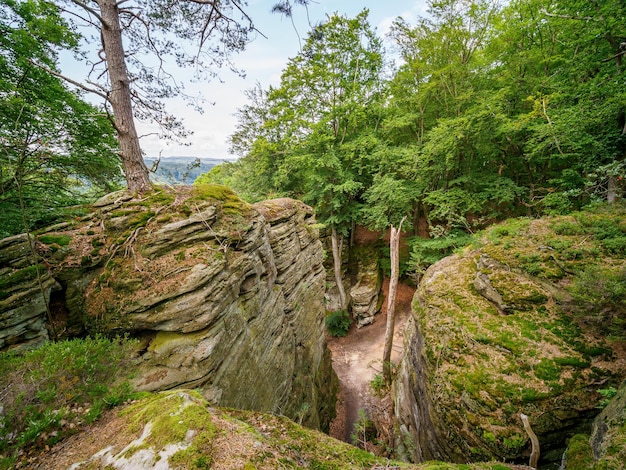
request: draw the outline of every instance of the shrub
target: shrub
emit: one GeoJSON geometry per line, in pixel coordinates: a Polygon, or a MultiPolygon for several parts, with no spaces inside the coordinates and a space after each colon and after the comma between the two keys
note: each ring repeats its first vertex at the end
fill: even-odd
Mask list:
{"type": "Polygon", "coordinates": [[[370,383],[370,387],[371,387],[375,395],[382,398],[389,393],[389,386],[386,382],[381,374],[376,374],[374,378],[370,383]]]}
{"type": "Polygon", "coordinates": [[[339,337],[345,337],[349,329],[351,322],[350,314],[343,310],[339,310],[331,313],[327,316],[325,321],[327,329],[332,336],[339,337]]]}
{"type": "Polygon", "coordinates": [[[454,230],[446,235],[431,239],[426,239],[419,237],[414,237],[410,239],[411,250],[409,263],[411,268],[418,274],[423,273],[429,266],[451,254],[457,249],[472,243],[475,239],[472,235],[460,230],[454,230]]]}
{"type": "Polygon", "coordinates": [[[593,304],[599,309],[608,308],[624,308],[624,299],[626,296],[626,269],[613,269],[594,265],[590,265],[573,280],[572,287],[572,292],[576,300],[593,304]]]}

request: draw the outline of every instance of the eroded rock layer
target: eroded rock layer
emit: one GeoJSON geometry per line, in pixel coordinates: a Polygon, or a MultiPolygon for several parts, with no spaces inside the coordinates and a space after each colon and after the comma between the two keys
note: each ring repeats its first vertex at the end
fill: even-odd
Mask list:
{"type": "Polygon", "coordinates": [[[135,386],[150,391],[184,387],[199,388],[213,404],[285,414],[311,427],[326,429],[333,414],[337,384],[324,338],[324,284],[323,253],[311,208],[295,200],[285,199],[269,201],[251,206],[238,199],[229,189],[218,186],[199,186],[175,191],[158,191],[141,201],[123,193],[110,195],[94,204],[95,212],[54,234],[69,238],[68,245],[49,258],[42,253],[53,277],[59,280],[66,295],[69,327],[76,329],[78,324],[90,331],[131,335],[140,338],[142,347],[136,360],[138,371],[135,386]]]}

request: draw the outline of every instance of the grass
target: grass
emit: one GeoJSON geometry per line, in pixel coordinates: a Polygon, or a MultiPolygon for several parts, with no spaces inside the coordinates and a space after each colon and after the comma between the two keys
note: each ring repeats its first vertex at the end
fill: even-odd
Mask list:
{"type": "Polygon", "coordinates": [[[31,447],[51,445],[72,432],[80,423],[89,423],[99,418],[103,410],[119,404],[133,396],[133,392],[126,379],[129,373],[125,366],[135,343],[122,339],[112,340],[100,337],[48,343],[21,356],[10,353],[0,354],[0,387],[3,391],[3,412],[0,418],[0,454],[11,456],[31,447]]]}

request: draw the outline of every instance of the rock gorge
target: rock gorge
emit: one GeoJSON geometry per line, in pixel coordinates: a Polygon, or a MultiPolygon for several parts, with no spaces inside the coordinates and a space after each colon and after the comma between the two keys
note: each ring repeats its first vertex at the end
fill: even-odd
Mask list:
{"type": "Polygon", "coordinates": [[[93,204],[93,211],[74,221],[53,227],[31,239],[36,253],[32,253],[27,235],[2,240],[0,351],[17,346],[33,346],[47,339],[45,302],[67,315],[67,322],[59,326],[78,334],[82,332],[128,335],[139,338],[141,346],[135,361],[137,370],[135,386],[141,390],[165,390],[177,387],[198,388],[212,404],[282,414],[313,428],[327,429],[334,413],[337,384],[324,334],[324,283],[323,252],[312,209],[295,200],[279,199],[248,206],[227,188],[212,185],[176,190],[160,190],[140,201],[124,193],[111,194],[93,204]]]}
{"type": "MultiPolygon", "coordinates": [[[[131,335],[139,340],[134,385],[141,390],[197,389],[211,405],[268,412],[326,431],[334,414],[337,384],[325,338],[323,313],[335,303],[329,275],[323,268],[324,250],[311,208],[293,199],[277,199],[248,206],[224,186],[201,186],[173,191],[162,189],[141,200],[119,192],[99,200],[83,216],[30,236],[20,235],[0,241],[0,350],[34,347],[48,339],[48,311],[67,320],[52,322],[58,334],[108,333],[131,335]]],[[[392,387],[395,418],[393,447],[396,456],[413,463],[434,460],[453,462],[528,462],[530,440],[522,425],[521,414],[527,415],[540,441],[544,461],[565,462],[563,469],[586,469],[604,461],[609,469],[624,456],[624,409],[626,362],[623,297],[610,306],[595,304],[580,294],[594,280],[594,262],[619,280],[625,279],[624,245],[616,241],[626,233],[623,211],[552,218],[515,220],[488,228],[474,245],[431,266],[421,280],[413,302],[413,314],[405,329],[404,350],[392,387]],[[605,390],[615,390],[616,396],[599,415],[605,390]],[[612,235],[598,235],[596,227],[613,228],[612,235]]],[[[350,293],[356,325],[367,329],[380,305],[381,270],[374,246],[361,246],[346,252],[346,289],[350,293]]]]}

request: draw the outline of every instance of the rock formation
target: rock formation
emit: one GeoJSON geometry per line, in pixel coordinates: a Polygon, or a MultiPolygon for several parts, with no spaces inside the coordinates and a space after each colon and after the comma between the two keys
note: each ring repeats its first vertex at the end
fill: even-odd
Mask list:
{"type": "Polygon", "coordinates": [[[50,276],[45,266],[39,264],[40,258],[31,250],[32,237],[23,234],[0,240],[0,350],[32,348],[37,346],[48,340],[48,331],[46,326],[51,290],[60,288],[59,284],[50,276]]]}
{"type": "Polygon", "coordinates": [[[140,339],[142,345],[136,361],[138,373],[135,384],[140,389],[153,391],[182,387],[202,389],[204,396],[214,404],[283,414],[311,427],[326,429],[334,413],[334,401],[337,385],[324,337],[324,283],[323,254],[311,208],[297,201],[286,199],[269,201],[251,206],[238,199],[229,189],[218,186],[202,186],[172,191],[160,190],[140,201],[124,193],[112,194],[97,202],[92,213],[80,220],[47,235],[68,237],[69,244],[61,250],[39,250],[53,278],[59,281],[65,297],[70,328],[110,334],[129,334],[140,339]]]}
{"type": "Polygon", "coordinates": [[[352,286],[349,292],[351,301],[351,312],[358,328],[371,324],[375,321],[375,315],[380,310],[379,297],[382,281],[382,275],[378,258],[378,251],[374,245],[366,245],[357,247],[353,251],[353,256],[355,259],[356,283],[352,286]]]}
{"type": "MultiPolygon", "coordinates": [[[[542,456],[559,460],[568,437],[589,428],[601,396],[594,391],[622,379],[625,373],[615,355],[621,352],[621,336],[608,336],[602,330],[608,323],[591,320],[599,313],[583,314],[581,304],[572,301],[572,291],[584,278],[573,279],[571,272],[585,269],[598,259],[602,240],[589,235],[582,226],[567,230],[567,241],[557,235],[566,222],[543,220],[514,222],[511,227],[493,227],[481,238],[481,247],[443,259],[429,268],[422,280],[413,301],[413,315],[405,331],[404,355],[393,386],[397,427],[395,446],[399,454],[415,462],[433,459],[456,462],[473,462],[489,460],[527,462],[532,446],[519,418],[522,413],[527,416],[541,443],[542,456]],[[565,247],[576,247],[576,257],[569,251],[558,252],[565,247]],[[500,239],[506,234],[515,235],[514,239],[500,239]]],[[[619,270],[624,260],[609,247],[603,254],[602,262],[619,270]]],[[[590,304],[591,313],[600,309],[590,304]]]]}

